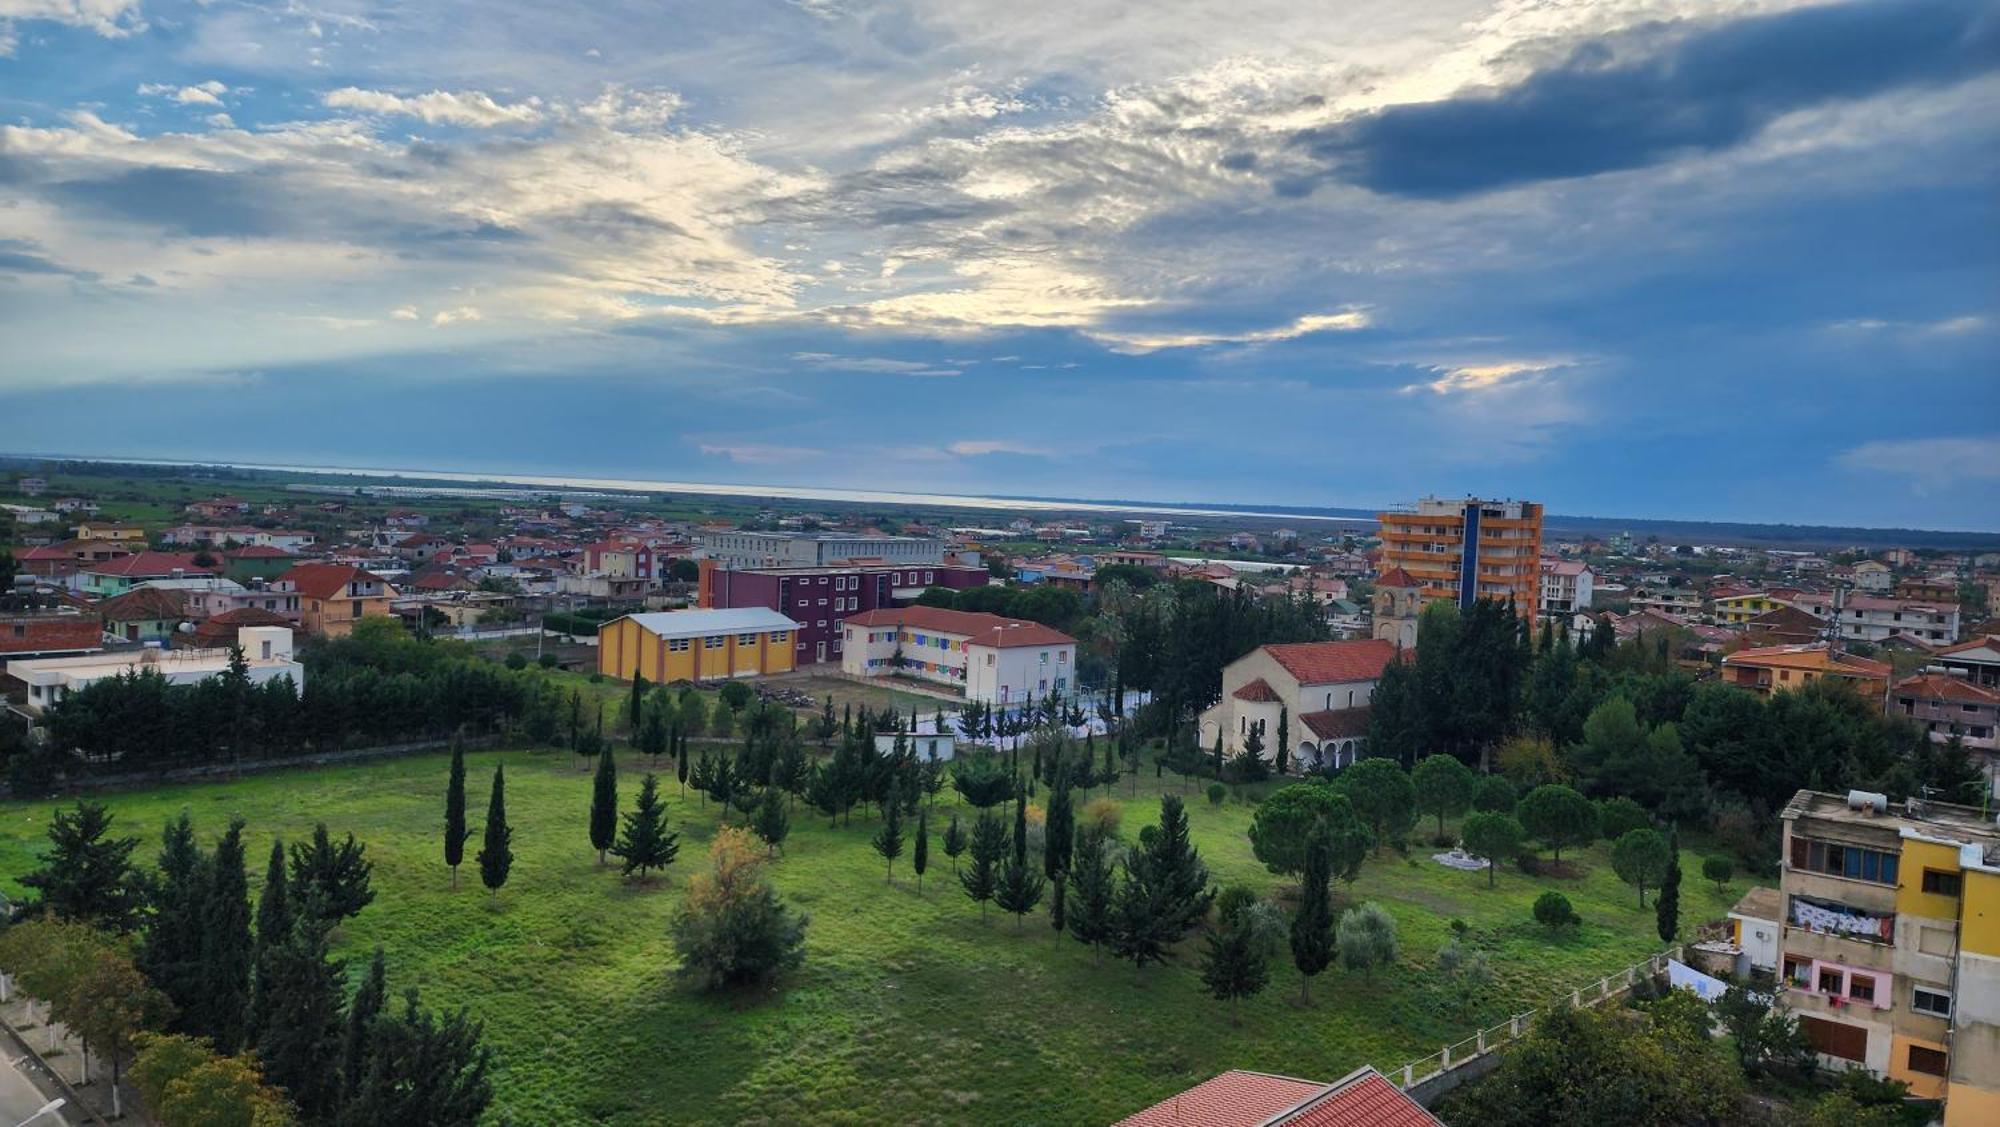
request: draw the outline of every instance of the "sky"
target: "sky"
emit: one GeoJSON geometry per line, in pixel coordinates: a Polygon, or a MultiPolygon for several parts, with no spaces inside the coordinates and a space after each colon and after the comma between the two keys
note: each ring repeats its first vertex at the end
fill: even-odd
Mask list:
{"type": "Polygon", "coordinates": [[[2000,4],[1992,0],[1281,0],[766,0],[557,3],[546,0],[0,0],[0,451],[1244,504],[1370,507],[1437,493],[1529,497],[1565,514],[2000,530],[2000,4]]]}

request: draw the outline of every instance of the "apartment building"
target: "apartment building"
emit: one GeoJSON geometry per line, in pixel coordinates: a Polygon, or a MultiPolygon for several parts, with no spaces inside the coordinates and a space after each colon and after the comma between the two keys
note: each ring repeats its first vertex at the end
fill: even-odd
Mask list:
{"type": "Polygon", "coordinates": [[[991,578],[986,568],[947,563],[928,565],[869,564],[855,563],[824,567],[732,568],[710,558],[700,562],[696,605],[703,608],[760,607],[790,616],[799,623],[794,643],[796,665],[841,660],[844,646],[843,621],[854,613],[889,608],[915,601],[927,587],[938,586],[958,590],[989,585],[991,578]]]}
{"type": "Polygon", "coordinates": [[[1897,635],[1906,635],[1934,646],[1958,642],[1961,624],[1959,606],[1955,603],[1932,602],[1843,592],[1832,594],[1803,594],[1791,600],[1791,604],[1817,617],[1836,622],[1840,640],[1879,643],[1897,635]]]}
{"type": "Polygon", "coordinates": [[[1544,617],[1560,618],[1591,608],[1594,594],[1594,572],[1583,561],[1545,558],[1540,561],[1540,589],[1537,612],[1544,617]]]}
{"type": "Polygon", "coordinates": [[[1531,618],[1536,615],[1541,585],[1540,569],[1543,509],[1539,503],[1509,500],[1424,498],[1407,508],[1379,513],[1382,570],[1399,567],[1419,581],[1425,602],[1450,600],[1465,608],[1478,599],[1512,600],[1519,614],[1531,618]]]}
{"type": "Polygon", "coordinates": [[[1894,668],[1887,663],[1855,657],[1832,649],[1825,642],[1748,648],[1725,655],[1722,660],[1721,678],[1724,683],[1762,693],[1797,689],[1819,680],[1830,679],[1847,683],[1867,699],[1876,700],[1883,696],[1894,668]]]}
{"type": "Polygon", "coordinates": [[[711,529],[700,532],[699,544],[701,557],[739,568],[818,567],[857,561],[903,564],[938,564],[944,561],[944,542],[939,538],[835,533],[771,532],[711,529]]]}
{"type": "Polygon", "coordinates": [[[1973,807],[1918,801],[1891,804],[1883,795],[1856,791],[1843,795],[1801,790],[1784,810],[1780,980],[1807,1036],[1824,1059],[1835,1066],[1856,1066],[1909,1084],[1914,1096],[1944,1099],[1946,1127],[2000,1123],[2000,828],[1973,807]]]}

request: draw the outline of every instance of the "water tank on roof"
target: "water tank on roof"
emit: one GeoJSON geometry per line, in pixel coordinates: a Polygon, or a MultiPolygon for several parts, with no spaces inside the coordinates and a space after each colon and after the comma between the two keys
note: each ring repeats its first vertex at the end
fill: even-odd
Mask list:
{"type": "Polygon", "coordinates": [[[1873,814],[1884,814],[1888,808],[1888,799],[1885,794],[1858,790],[1850,790],[1847,797],[1847,805],[1852,810],[1869,812],[1873,814]]]}

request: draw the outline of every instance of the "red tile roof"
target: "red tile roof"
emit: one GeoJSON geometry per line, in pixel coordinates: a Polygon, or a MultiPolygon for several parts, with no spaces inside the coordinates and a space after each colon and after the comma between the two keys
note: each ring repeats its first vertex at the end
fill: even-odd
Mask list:
{"type": "Polygon", "coordinates": [[[1964,678],[1935,673],[1917,674],[1894,684],[1893,689],[1895,695],[1922,699],[1945,700],[1968,704],[2000,705],[2000,693],[1968,681],[1964,678]]]}
{"type": "Polygon", "coordinates": [[[1359,707],[1317,711],[1301,715],[1301,721],[1314,736],[1322,740],[1356,738],[1364,737],[1367,733],[1371,711],[1367,705],[1359,707]]]}
{"type": "Polygon", "coordinates": [[[231,550],[227,550],[223,553],[226,559],[287,559],[296,558],[295,554],[272,545],[252,544],[231,550]]]}
{"type": "Polygon", "coordinates": [[[1383,638],[1327,642],[1265,645],[1264,650],[1302,685],[1371,681],[1379,678],[1383,668],[1397,656],[1395,644],[1383,638]]]}
{"type": "Polygon", "coordinates": [[[99,574],[123,576],[169,576],[176,568],[188,575],[211,575],[214,570],[195,566],[195,553],[172,553],[147,550],[92,564],[84,570],[99,574]]]}
{"type": "Polygon", "coordinates": [[[295,627],[297,624],[272,611],[251,607],[236,610],[213,616],[197,625],[193,633],[194,645],[207,648],[221,648],[237,640],[237,630],[242,627],[273,626],[295,627]]]}
{"type": "Polygon", "coordinates": [[[182,598],[176,593],[149,587],[136,589],[125,594],[104,600],[95,607],[105,621],[133,621],[178,620],[186,615],[182,598]]]}
{"type": "Polygon", "coordinates": [[[1371,1067],[1331,1085],[1329,1091],[1276,1122],[1284,1127],[1442,1127],[1440,1122],[1371,1067]]]}
{"type": "Polygon", "coordinates": [[[1255,1127],[1324,1089],[1322,1084],[1293,1078],[1232,1069],[1119,1122],[1115,1127],[1255,1127]]]}
{"type": "Polygon", "coordinates": [[[1423,585],[1398,564],[1378,577],[1375,585],[1379,587],[1398,588],[1417,588],[1423,585]]]}
{"type": "Polygon", "coordinates": [[[361,568],[348,564],[311,563],[294,566],[278,577],[277,582],[284,583],[288,582],[300,593],[309,597],[323,599],[340,597],[349,583],[359,579],[371,580],[383,584],[383,594],[389,593],[386,581],[361,568]]]}
{"type": "Polygon", "coordinates": [[[844,623],[866,627],[891,626],[912,628],[965,637],[968,644],[998,648],[1074,644],[1075,639],[1062,632],[1040,624],[981,612],[968,612],[923,606],[908,606],[899,608],[885,608],[848,616],[844,623]]]}
{"type": "Polygon", "coordinates": [[[1232,694],[1236,699],[1259,702],[1278,702],[1282,698],[1263,678],[1258,678],[1240,687],[1232,694]]]}

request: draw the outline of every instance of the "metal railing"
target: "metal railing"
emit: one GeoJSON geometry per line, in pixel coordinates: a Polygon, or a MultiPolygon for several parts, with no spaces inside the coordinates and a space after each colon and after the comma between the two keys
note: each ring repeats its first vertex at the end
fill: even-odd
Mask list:
{"type": "MultiPolygon", "coordinates": [[[[1519,1039],[1540,1010],[1530,1009],[1511,1016],[1506,1022],[1476,1031],[1472,1036],[1442,1047],[1439,1051],[1414,1059],[1383,1073],[1402,1089],[1407,1090],[1450,1072],[1504,1045],[1519,1039]]],[[[1668,960],[1681,958],[1685,947],[1677,945],[1647,959],[1556,997],[1549,1005],[1574,1007],[1595,1006],[1624,995],[1644,976],[1650,978],[1663,973],[1668,960]]]]}

